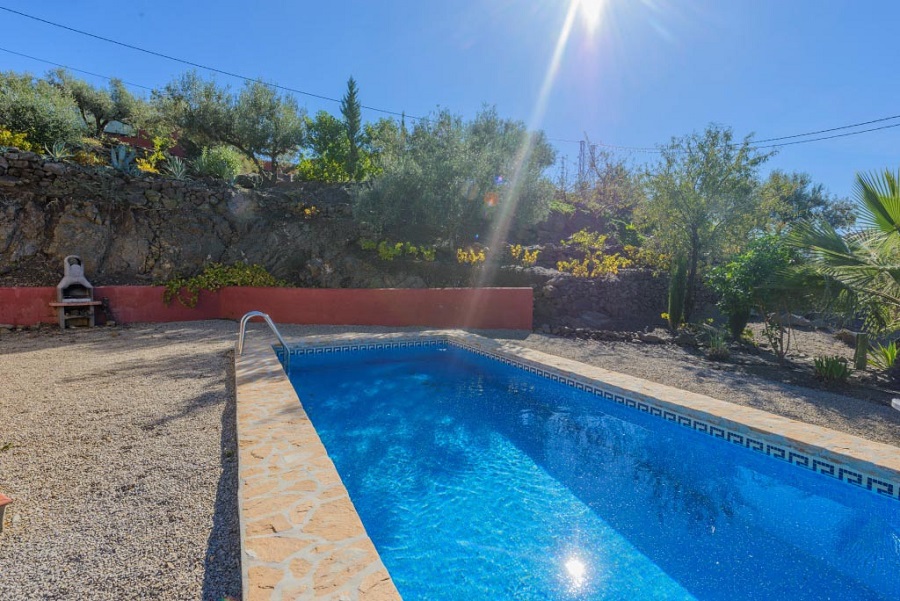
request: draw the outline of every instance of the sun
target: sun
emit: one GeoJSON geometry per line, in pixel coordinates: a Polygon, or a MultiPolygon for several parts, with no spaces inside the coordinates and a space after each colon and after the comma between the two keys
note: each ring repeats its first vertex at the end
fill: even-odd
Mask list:
{"type": "Polygon", "coordinates": [[[602,19],[603,13],[608,0],[571,0],[573,4],[578,6],[579,12],[589,32],[593,33],[599,25],[602,19]]]}

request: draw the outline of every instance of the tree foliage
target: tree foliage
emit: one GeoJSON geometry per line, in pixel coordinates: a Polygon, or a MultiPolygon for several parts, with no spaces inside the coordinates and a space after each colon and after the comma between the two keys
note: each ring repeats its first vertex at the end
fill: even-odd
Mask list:
{"type": "Polygon", "coordinates": [[[376,176],[383,172],[385,165],[398,159],[402,153],[401,128],[395,121],[387,118],[364,124],[361,133],[358,137],[357,156],[355,163],[355,177],[349,170],[350,145],[345,122],[324,111],[319,111],[313,119],[307,119],[307,132],[305,144],[297,170],[297,176],[304,180],[334,182],[360,181],[376,176]]]}
{"type": "Polygon", "coordinates": [[[181,134],[180,141],[189,147],[191,154],[199,154],[201,149],[234,138],[233,107],[233,98],[226,87],[221,87],[212,80],[204,80],[194,70],[183,74],[169,83],[161,90],[155,90],[153,94],[153,102],[160,116],[181,134]]]}
{"type": "Polygon", "coordinates": [[[307,126],[306,146],[298,166],[297,173],[301,179],[331,182],[343,182],[351,179],[350,174],[347,170],[349,145],[344,124],[338,119],[326,111],[319,111],[313,119],[307,119],[307,126]]]}
{"type": "Polygon", "coordinates": [[[840,229],[852,226],[855,221],[854,205],[848,198],[835,198],[827,192],[822,184],[813,184],[811,177],[805,173],[788,173],[776,169],[763,184],[760,193],[764,204],[770,212],[774,228],[779,231],[792,224],[802,220],[820,219],[830,224],[833,228],[840,229]]]}
{"type": "Polygon", "coordinates": [[[351,180],[359,180],[362,176],[360,161],[360,152],[363,141],[363,131],[361,117],[361,110],[356,83],[352,76],[347,83],[347,90],[341,101],[340,107],[347,143],[347,150],[345,162],[345,169],[351,180]]]}
{"type": "Polygon", "coordinates": [[[238,97],[233,110],[234,137],[231,141],[225,140],[240,150],[256,164],[258,170],[263,176],[267,173],[258,157],[268,157],[272,168],[269,173],[273,179],[277,175],[279,164],[294,159],[304,142],[305,128],[304,113],[292,96],[278,94],[272,87],[257,81],[246,83],[238,97]]]}
{"type": "Polygon", "coordinates": [[[239,94],[235,95],[226,87],[221,87],[213,81],[200,78],[195,72],[190,72],[171,82],[162,91],[155,93],[155,103],[158,109],[195,149],[226,143],[236,148],[254,163],[260,175],[273,179],[276,175],[279,164],[294,158],[304,142],[305,128],[304,114],[293,97],[279,94],[270,86],[258,81],[247,82],[239,94]],[[263,159],[269,159],[271,170],[264,168],[263,159]]]}
{"type": "Polygon", "coordinates": [[[20,75],[10,72],[0,73],[0,127],[15,133],[24,133],[30,143],[38,148],[52,145],[57,142],[71,143],[78,140],[82,136],[84,129],[75,104],[72,98],[45,80],[35,78],[27,74],[20,75]]]}
{"type": "Polygon", "coordinates": [[[731,129],[711,124],[704,132],[677,138],[661,150],[661,159],[654,169],[646,174],[647,200],[638,208],[636,215],[661,251],[674,256],[683,253],[688,259],[687,288],[685,302],[685,319],[689,320],[692,313],[700,265],[718,261],[750,239],[750,233],[764,225],[767,216],[758,193],[758,167],[771,156],[751,148],[750,137],[736,143],[731,129]]]}
{"type": "Polygon", "coordinates": [[[64,69],[58,69],[50,73],[48,79],[53,85],[72,98],[84,123],[95,137],[100,138],[110,121],[118,121],[139,129],[142,119],[147,116],[147,105],[142,99],[131,94],[119,78],[110,79],[108,89],[98,88],[83,80],[74,77],[64,69]]]}
{"type": "Polygon", "coordinates": [[[425,120],[420,120],[408,135],[401,131],[395,133],[402,141],[402,151],[395,160],[385,164],[385,172],[358,196],[355,208],[358,218],[379,227],[389,236],[404,231],[403,238],[427,242],[442,239],[452,244],[489,235],[495,228],[532,223],[544,215],[552,195],[552,187],[541,174],[554,160],[554,152],[542,135],[528,132],[523,123],[500,119],[494,109],[485,109],[468,123],[444,110],[425,120]]]}

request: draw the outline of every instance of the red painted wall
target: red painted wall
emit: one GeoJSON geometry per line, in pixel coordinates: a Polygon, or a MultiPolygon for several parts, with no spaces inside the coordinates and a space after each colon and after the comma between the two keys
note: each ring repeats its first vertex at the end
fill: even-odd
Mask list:
{"type": "Polygon", "coordinates": [[[201,293],[196,308],[188,308],[176,301],[167,306],[162,302],[164,287],[158,286],[110,286],[95,288],[94,295],[95,300],[109,299],[109,305],[115,320],[121,323],[150,322],[170,322],[215,319],[222,317],[221,312],[220,294],[208,293],[201,293]]]}
{"type": "MultiPolygon", "coordinates": [[[[162,302],[163,287],[110,286],[95,288],[95,300],[108,299],[115,320],[121,323],[144,322],[167,322],[224,318],[237,319],[250,310],[259,310],[268,313],[276,323],[451,327],[510,329],[532,329],[532,290],[528,288],[367,289],[239,288],[226,288],[216,293],[201,293],[197,308],[189,309],[177,303],[167,306],[162,302]]],[[[0,324],[29,325],[57,322],[56,312],[47,304],[57,299],[55,288],[0,288],[0,324]]]]}
{"type": "Polygon", "coordinates": [[[15,325],[33,325],[39,323],[56,321],[56,315],[48,303],[56,301],[56,289],[52,287],[18,287],[14,288],[0,288],[0,323],[15,325]]]}

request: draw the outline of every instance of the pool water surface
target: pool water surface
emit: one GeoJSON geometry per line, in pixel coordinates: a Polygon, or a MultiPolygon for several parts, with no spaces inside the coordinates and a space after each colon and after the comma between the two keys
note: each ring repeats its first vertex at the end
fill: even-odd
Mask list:
{"type": "Polygon", "coordinates": [[[303,405],[336,466],[364,524],[404,599],[898,599],[900,590],[900,503],[712,438],[655,417],[458,348],[446,346],[308,355],[293,361],[290,375],[303,405]]]}

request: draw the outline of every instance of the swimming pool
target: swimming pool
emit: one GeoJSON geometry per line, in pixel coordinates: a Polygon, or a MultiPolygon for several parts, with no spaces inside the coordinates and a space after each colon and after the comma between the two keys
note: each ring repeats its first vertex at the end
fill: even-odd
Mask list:
{"type": "MultiPolygon", "coordinates": [[[[732,444],[681,426],[681,415],[674,419],[604,397],[578,381],[569,386],[438,341],[403,348],[389,345],[320,349],[292,362],[291,378],[397,588],[406,599],[585,599],[589,598],[818,599],[895,599],[900,594],[900,502],[886,494],[877,494],[878,478],[865,490],[747,449],[753,445],[732,444]]],[[[795,464],[815,459],[782,449],[795,464]]],[[[721,438],[735,443],[736,432],[723,430],[721,438]]]]}

